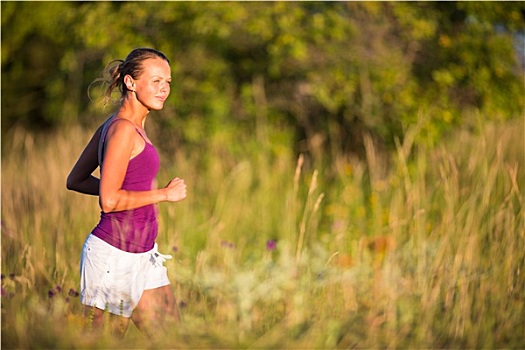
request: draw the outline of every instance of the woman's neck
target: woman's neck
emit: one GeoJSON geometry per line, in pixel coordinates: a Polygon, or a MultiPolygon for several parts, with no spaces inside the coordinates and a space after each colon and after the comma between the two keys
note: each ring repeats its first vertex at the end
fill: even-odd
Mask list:
{"type": "Polygon", "coordinates": [[[142,105],[143,104],[138,105],[129,100],[125,99],[120,107],[117,111],[116,116],[120,118],[128,119],[129,120],[138,127],[144,128],[146,118],[149,112],[149,110],[142,105]]]}

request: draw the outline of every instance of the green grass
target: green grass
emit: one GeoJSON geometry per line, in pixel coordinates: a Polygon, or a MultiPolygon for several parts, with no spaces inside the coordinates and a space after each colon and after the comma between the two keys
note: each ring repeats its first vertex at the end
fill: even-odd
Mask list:
{"type": "Polygon", "coordinates": [[[66,191],[64,179],[90,135],[78,128],[43,137],[17,131],[2,141],[2,348],[355,348],[524,348],[525,294],[524,128],[523,119],[503,125],[483,125],[473,132],[457,131],[447,142],[432,148],[412,144],[418,133],[411,129],[387,163],[368,141],[366,162],[340,155],[324,168],[316,168],[306,157],[297,159],[284,147],[239,147],[234,154],[220,138],[205,149],[162,154],[161,184],[178,175],[188,183],[188,199],[178,204],[161,204],[160,251],[175,256],[166,263],[184,321],[158,343],[152,343],[131,326],[123,341],[85,335],[78,296],[80,250],[86,236],[98,220],[98,199],[66,191]],[[276,250],[267,249],[267,241],[276,240],[276,250]]]}

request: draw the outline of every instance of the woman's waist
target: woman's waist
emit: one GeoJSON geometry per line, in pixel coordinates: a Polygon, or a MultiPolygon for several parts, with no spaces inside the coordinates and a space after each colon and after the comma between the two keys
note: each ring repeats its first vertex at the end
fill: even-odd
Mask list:
{"type": "Polygon", "coordinates": [[[150,223],[154,221],[156,222],[158,217],[158,209],[155,204],[150,205],[134,209],[107,213],[101,212],[101,221],[105,220],[114,221],[122,223],[150,223]]]}

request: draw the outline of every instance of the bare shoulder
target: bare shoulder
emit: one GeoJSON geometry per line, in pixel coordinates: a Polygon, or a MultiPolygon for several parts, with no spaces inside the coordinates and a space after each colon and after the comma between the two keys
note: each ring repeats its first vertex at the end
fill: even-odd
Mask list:
{"type": "Polygon", "coordinates": [[[135,133],[135,127],[132,122],[126,119],[120,118],[116,118],[111,124],[108,129],[107,137],[111,137],[122,138],[122,137],[127,138],[131,136],[135,133]]]}

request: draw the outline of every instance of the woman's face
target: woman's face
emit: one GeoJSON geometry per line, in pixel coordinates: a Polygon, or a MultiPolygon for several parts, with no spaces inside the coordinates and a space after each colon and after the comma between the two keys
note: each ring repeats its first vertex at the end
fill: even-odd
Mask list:
{"type": "Polygon", "coordinates": [[[162,110],[165,101],[170,94],[171,74],[169,63],[161,58],[152,58],[143,61],[142,66],[143,70],[140,76],[134,80],[136,97],[138,101],[142,103],[148,110],[162,110]]]}

